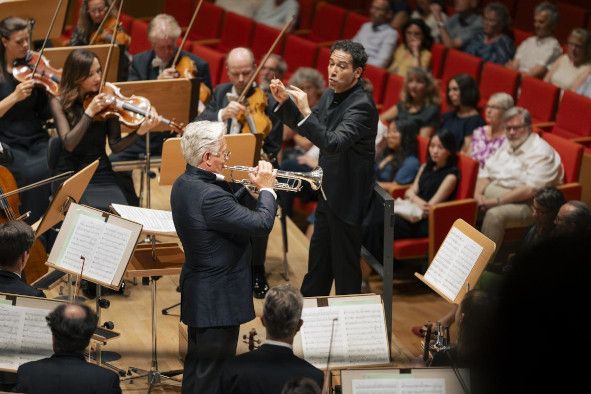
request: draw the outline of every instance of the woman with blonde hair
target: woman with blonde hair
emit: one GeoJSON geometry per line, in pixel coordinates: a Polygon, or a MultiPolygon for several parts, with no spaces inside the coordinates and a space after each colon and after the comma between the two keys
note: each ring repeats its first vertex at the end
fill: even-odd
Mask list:
{"type": "Polygon", "coordinates": [[[567,53],[560,56],[555,62],[550,65],[549,70],[543,81],[549,82],[563,89],[570,89],[575,90],[581,84],[578,80],[591,71],[591,32],[582,28],[576,28],[570,34],[567,41],[567,53]]]}

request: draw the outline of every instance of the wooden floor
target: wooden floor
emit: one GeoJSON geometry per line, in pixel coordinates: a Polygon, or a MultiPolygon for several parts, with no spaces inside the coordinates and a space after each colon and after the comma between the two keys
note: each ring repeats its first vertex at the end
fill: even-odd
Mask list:
{"type": "MultiPolygon", "coordinates": [[[[127,370],[130,366],[143,369],[151,369],[151,287],[142,285],[140,280],[136,285],[129,281],[129,296],[113,295],[107,297],[111,302],[110,308],[102,311],[101,321],[114,321],[115,329],[121,336],[107,344],[102,350],[118,352],[123,357],[112,363],[115,367],[127,370]]],[[[416,366],[421,353],[420,340],[411,333],[410,327],[428,320],[433,320],[445,314],[449,309],[447,302],[415,281],[405,283],[395,280],[393,304],[393,334],[391,350],[394,364],[398,366],[416,366]]],[[[160,371],[175,370],[183,367],[179,359],[179,311],[178,307],[172,309],[170,315],[162,315],[161,309],[179,302],[180,296],[176,289],[179,280],[178,275],[162,277],[157,283],[157,344],[158,366],[160,371]]],[[[289,264],[289,282],[298,288],[306,271],[309,242],[304,235],[290,220],[288,224],[289,246],[288,260],[289,264]]],[[[283,259],[280,227],[278,219],[269,238],[266,265],[269,285],[273,286],[286,282],[282,276],[283,268],[283,259]]],[[[159,186],[154,179],[152,185],[152,208],[169,209],[170,187],[159,186]]],[[[147,388],[147,379],[136,378],[131,382],[122,383],[123,392],[132,393],[145,393],[147,388]]],[[[166,380],[153,391],[162,393],[180,392],[180,384],[166,380]]],[[[258,331],[262,331],[258,316],[254,321],[244,324],[241,328],[241,336],[255,326],[258,331]]],[[[382,286],[378,277],[371,277],[370,288],[373,292],[380,293],[382,286]]],[[[254,299],[256,315],[260,316],[262,308],[262,300],[254,299]]],[[[238,353],[247,352],[247,345],[239,340],[238,353]]],[[[48,296],[58,296],[58,288],[49,292],[48,296]]],[[[95,302],[89,302],[93,307],[95,302]]]]}

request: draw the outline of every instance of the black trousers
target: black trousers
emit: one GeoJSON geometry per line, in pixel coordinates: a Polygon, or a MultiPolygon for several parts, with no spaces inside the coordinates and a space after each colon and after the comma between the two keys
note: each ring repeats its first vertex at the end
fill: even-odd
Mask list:
{"type": "Polygon", "coordinates": [[[217,393],[219,388],[220,373],[224,362],[235,355],[239,332],[239,325],[234,326],[204,328],[188,327],[188,349],[184,364],[184,368],[182,386],[182,393],[185,394],[217,393]]]}
{"type": "Polygon", "coordinates": [[[321,199],[317,205],[315,226],[310,245],[308,265],[308,272],[305,276],[301,289],[302,294],[307,297],[314,296],[325,296],[329,294],[334,278],[337,295],[344,294],[358,294],[361,290],[360,250],[361,246],[361,224],[357,225],[348,224],[337,217],[325,201],[321,199]]]}

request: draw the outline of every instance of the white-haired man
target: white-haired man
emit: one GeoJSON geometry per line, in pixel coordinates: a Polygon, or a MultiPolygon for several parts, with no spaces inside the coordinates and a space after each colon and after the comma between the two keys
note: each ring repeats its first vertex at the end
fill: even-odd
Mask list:
{"type": "Polygon", "coordinates": [[[272,188],[275,184],[276,172],[268,162],[260,161],[253,172],[249,174],[250,180],[260,191],[255,209],[250,210],[239,203],[229,184],[222,181],[220,174],[229,155],[224,137],[225,125],[221,122],[200,121],[188,124],[181,141],[183,155],[188,164],[185,172],[174,183],[171,194],[171,206],[174,223],[186,256],[180,277],[181,299],[181,319],[188,327],[188,352],[185,360],[182,393],[216,392],[221,366],[225,360],[235,354],[240,324],[252,320],[255,316],[251,293],[250,245],[251,236],[267,236],[272,228],[277,208],[276,195],[272,188]]]}

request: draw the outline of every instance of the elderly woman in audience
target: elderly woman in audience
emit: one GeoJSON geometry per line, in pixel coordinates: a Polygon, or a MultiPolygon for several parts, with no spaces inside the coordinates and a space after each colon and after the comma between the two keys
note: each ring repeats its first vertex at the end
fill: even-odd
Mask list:
{"type": "Polygon", "coordinates": [[[567,43],[567,53],[561,56],[550,66],[549,70],[544,79],[547,82],[549,82],[563,89],[567,89],[576,90],[582,82],[575,84],[578,79],[582,78],[591,71],[591,34],[588,30],[581,28],[576,28],[570,33],[567,43]]]}
{"type": "Polygon", "coordinates": [[[501,3],[496,2],[488,4],[485,8],[483,13],[484,17],[484,30],[468,41],[464,50],[465,52],[484,59],[483,60],[499,64],[505,64],[514,57],[515,48],[512,40],[507,33],[510,27],[510,15],[506,6],[501,3]]]}
{"type": "Polygon", "coordinates": [[[453,109],[443,114],[442,119],[441,127],[451,131],[454,135],[458,150],[462,147],[466,138],[472,135],[472,132],[477,128],[485,125],[484,121],[477,110],[476,107],[479,101],[479,91],[475,80],[470,76],[466,74],[459,74],[449,80],[447,90],[447,105],[453,109]]]}
{"type": "Polygon", "coordinates": [[[445,0],[416,0],[416,8],[411,15],[411,18],[415,18],[422,19],[429,28],[430,28],[432,37],[433,37],[434,41],[439,42],[440,38],[439,29],[434,14],[433,9],[436,9],[439,13],[443,24],[447,21],[447,15],[442,11],[445,6],[445,0]]]}
{"type": "Polygon", "coordinates": [[[518,71],[523,74],[529,75],[538,78],[543,78],[547,71],[549,66],[561,55],[562,50],[558,41],[554,35],[554,31],[557,25],[559,14],[556,6],[552,3],[545,1],[536,6],[534,14],[534,25],[535,35],[524,40],[517,49],[515,57],[505,65],[508,67],[518,71]]]}
{"type": "Polygon", "coordinates": [[[486,125],[476,128],[473,132],[471,136],[466,136],[464,141],[463,152],[464,153],[479,161],[481,167],[483,167],[486,160],[489,157],[498,149],[505,140],[505,132],[503,122],[503,116],[505,112],[514,105],[514,100],[509,94],[501,92],[493,94],[488,100],[485,111],[485,115],[486,125]]]}
{"type": "Polygon", "coordinates": [[[380,116],[381,123],[387,124],[393,120],[412,120],[417,124],[420,130],[420,134],[428,138],[432,135],[439,122],[439,92],[430,73],[423,68],[413,67],[408,72],[404,88],[402,94],[402,100],[396,105],[383,112],[380,116]]]}
{"type": "Polygon", "coordinates": [[[392,62],[388,68],[388,72],[395,73],[406,79],[408,70],[412,67],[421,67],[428,68],[431,60],[431,54],[430,50],[433,40],[430,33],[430,29],[422,19],[410,19],[403,29],[403,42],[395,51],[393,57],[392,62]]]}

